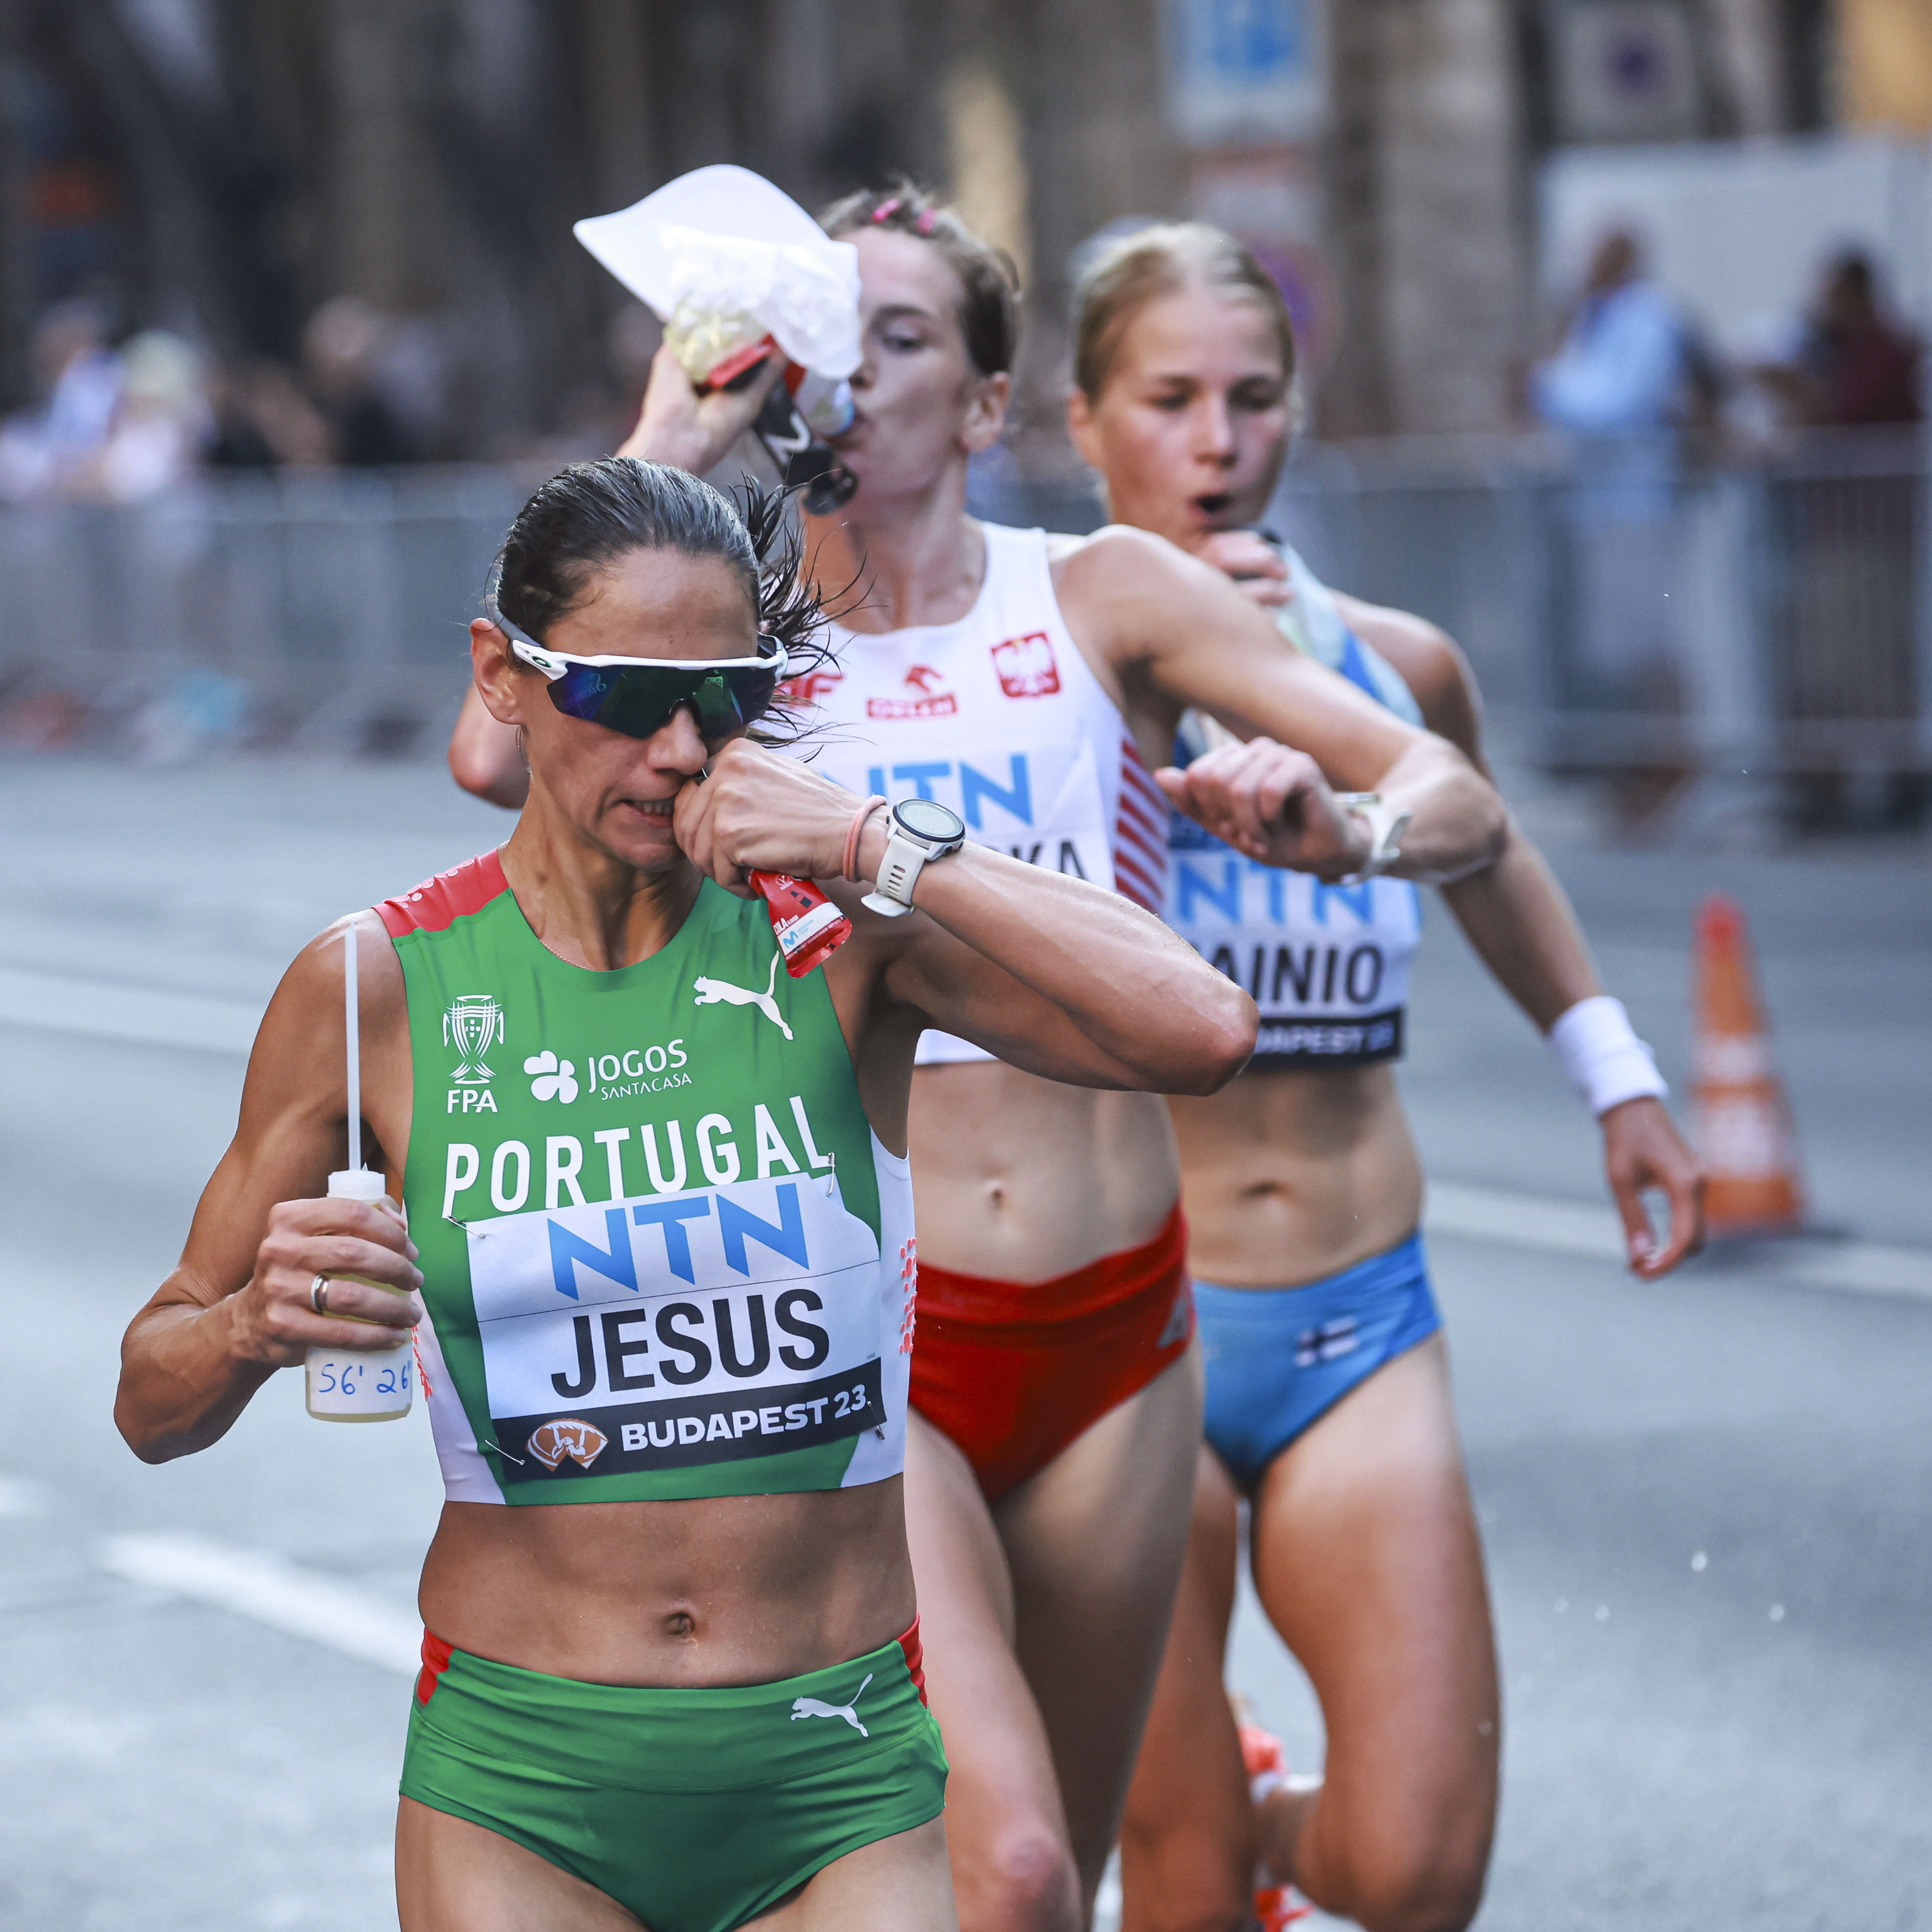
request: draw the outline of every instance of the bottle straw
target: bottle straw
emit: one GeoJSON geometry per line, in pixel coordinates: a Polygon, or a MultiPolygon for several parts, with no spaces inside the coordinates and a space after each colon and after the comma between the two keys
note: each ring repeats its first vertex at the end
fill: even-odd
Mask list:
{"type": "Polygon", "coordinates": [[[362,1164],[360,1107],[359,1056],[359,998],[356,924],[352,916],[344,932],[345,1002],[347,1095],[348,1168],[352,1172],[361,1169],[362,1164]]]}

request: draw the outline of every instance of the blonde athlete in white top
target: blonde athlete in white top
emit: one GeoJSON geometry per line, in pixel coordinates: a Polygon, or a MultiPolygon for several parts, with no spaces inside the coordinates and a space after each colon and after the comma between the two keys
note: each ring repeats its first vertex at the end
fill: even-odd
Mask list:
{"type": "MultiPolygon", "coordinates": [[[[1086,1922],[1119,1820],[1169,1617],[1186,1532],[1200,1409],[1198,1366],[1190,1353],[1124,1400],[995,1502],[958,1444],[916,1414],[908,1433],[908,1510],[932,1692],[952,1766],[947,1822],[962,1922],[968,1932],[1072,1932],[1086,1922]]],[[[1486,780],[1448,742],[1404,725],[1321,665],[1282,652],[1271,623],[1218,572],[1143,532],[1113,527],[1085,538],[1046,538],[1042,598],[1148,769],[1165,766],[1183,711],[1198,707],[1248,740],[1161,778],[1168,795],[1251,856],[1333,878],[1358,873],[1377,850],[1376,826],[1338,801],[1336,790],[1374,791],[1411,817],[1393,870],[1418,880],[1454,879],[1490,862],[1504,837],[1502,808],[1486,780]]],[[[865,361],[853,381],[858,415],[839,448],[860,488],[838,519],[812,528],[820,584],[862,584],[864,599],[843,621],[860,638],[960,624],[982,596],[990,551],[986,532],[964,513],[968,460],[1002,432],[1016,329],[1013,290],[1000,259],[947,212],[907,191],[853,197],[826,218],[860,250],[865,361]]],[[[922,1263],[1010,1297],[1036,1284],[1044,1299],[1160,1236],[1179,1198],[1176,1153],[1163,1105],[1147,1096],[1076,1090],[992,1061],[927,1067],[916,1077],[910,1131],[922,1263]]],[[[638,434],[702,446],[688,393],[661,364],[638,434]]],[[[452,761],[477,790],[514,784],[502,748],[459,732],[452,761]]],[[[1013,1423],[1057,1402],[1048,1336],[1013,1423]]]]}

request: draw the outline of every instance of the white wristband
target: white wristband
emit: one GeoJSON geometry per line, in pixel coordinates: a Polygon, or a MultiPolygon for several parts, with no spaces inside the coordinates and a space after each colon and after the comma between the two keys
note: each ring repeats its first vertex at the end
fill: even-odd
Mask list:
{"type": "Polygon", "coordinates": [[[1564,1069],[1596,1117],[1634,1098],[1664,1096],[1669,1092],[1647,1045],[1635,1035],[1622,1002],[1606,994],[1582,1000],[1565,1011],[1550,1028],[1547,1040],[1564,1069]]]}

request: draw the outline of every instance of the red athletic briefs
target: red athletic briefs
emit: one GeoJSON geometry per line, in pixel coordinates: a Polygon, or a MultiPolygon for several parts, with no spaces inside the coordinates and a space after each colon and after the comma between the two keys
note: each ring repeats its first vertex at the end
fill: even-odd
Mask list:
{"type": "Polygon", "coordinates": [[[1148,1384],[1184,1353],[1193,1334],[1193,1306],[1185,1268],[1186,1226],[1178,1204],[1151,1240],[1048,1281],[1029,1286],[952,1272],[922,1262],[918,1264],[916,1340],[911,1358],[911,1405],[965,1452],[988,1498],[995,1499],[1045,1466],[1100,1417],[1148,1384]]]}

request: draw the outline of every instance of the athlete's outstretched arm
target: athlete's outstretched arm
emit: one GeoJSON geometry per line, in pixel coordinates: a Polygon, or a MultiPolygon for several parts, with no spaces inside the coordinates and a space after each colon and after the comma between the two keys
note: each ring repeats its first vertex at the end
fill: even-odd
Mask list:
{"type": "MultiPolygon", "coordinates": [[[[1160,922],[1118,895],[972,844],[922,870],[914,893],[920,914],[893,920],[850,906],[866,950],[879,958],[880,997],[928,1024],[971,1040],[1022,1069],[1068,1083],[1191,1094],[1213,1092],[1240,1070],[1252,1049],[1258,1020],[1252,1000],[1160,922]]],[[[837,880],[857,798],[802,764],[738,740],[713,759],[706,782],[686,787],[676,805],[676,836],[682,850],[719,882],[742,891],[745,870],[756,867],[837,880]]],[[[887,842],[884,812],[868,820],[856,855],[860,874],[875,878],[887,842]]]]}
{"type": "MultiPolygon", "coordinates": [[[[220,1439],[274,1370],[301,1361],[308,1346],[368,1348],[368,1327],[314,1312],[308,1290],[318,1273],[351,1272],[412,1293],[422,1281],[399,1211],[389,1206],[324,1198],[328,1174],[342,1156],[346,1106],[340,932],[314,941],[290,967],[268,1010],[251,1054],[236,1135],[201,1198],[180,1264],[131,1322],[124,1340],[116,1423],[138,1456],[154,1463],[196,1451],[220,1439]]],[[[361,980],[372,1118],[393,1112],[393,1100],[381,1092],[384,1064],[409,1064],[400,970],[379,923],[363,914],[361,980]]],[[[330,1307],[397,1328],[411,1325],[421,1308],[386,1291],[344,1280],[331,1284],[330,1307]]],[[[392,1138],[406,1140],[406,1120],[392,1129],[392,1138]]]]}
{"type": "MultiPolygon", "coordinates": [[[[1568,897],[1540,852],[1511,819],[1495,863],[1443,887],[1443,897],[1486,965],[1544,1035],[1567,1011],[1604,991],[1586,941],[1568,897]]],[[[1630,1267],[1647,1279],[1662,1275],[1702,1244],[1702,1170],[1658,1098],[1646,1096],[1624,1100],[1600,1114],[1606,1176],[1624,1226],[1630,1267]],[[1664,1246],[1656,1246],[1641,1197],[1647,1188],[1662,1190],[1669,1200],[1670,1226],[1664,1246]]],[[[1480,741],[1480,700],[1472,671],[1452,640],[1426,620],[1336,595],[1350,626],[1392,664],[1416,696],[1427,723],[1487,773],[1480,741]]]]}
{"type": "Polygon", "coordinates": [[[1504,812],[1490,784],[1452,744],[1404,724],[1338,675],[1300,653],[1284,651],[1274,623],[1218,571],[1145,532],[1114,526],[1087,540],[1062,566],[1062,602],[1077,605],[1124,694],[1160,700],[1160,728],[1168,741],[1181,710],[1192,706],[1214,716],[1244,740],[1268,740],[1300,757],[1274,762],[1264,784],[1256,784],[1238,746],[1210,754],[1183,772],[1163,772],[1161,782],[1175,802],[1238,849],[1263,862],[1337,878],[1357,871],[1369,851],[1369,836],[1361,820],[1337,806],[1331,788],[1376,792],[1410,815],[1395,874],[1432,884],[1458,878],[1493,861],[1504,837],[1504,812]]]}
{"type": "MultiPolygon", "coordinates": [[[[700,476],[719,464],[754,418],[783,367],[773,356],[744,389],[698,394],[670,350],[661,346],[653,362],[638,421],[615,454],[684,469],[700,476]]],[[[491,716],[472,683],[466,692],[447,752],[451,775],[462,789],[508,809],[520,809],[528,795],[529,776],[517,731],[491,716]]]]}

